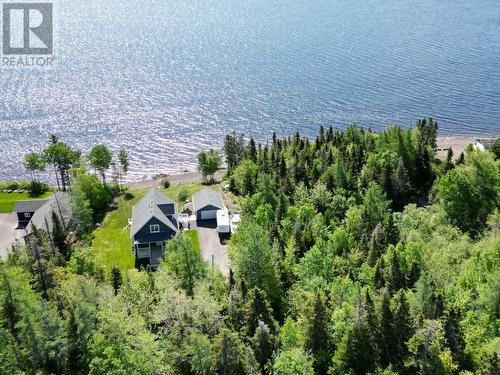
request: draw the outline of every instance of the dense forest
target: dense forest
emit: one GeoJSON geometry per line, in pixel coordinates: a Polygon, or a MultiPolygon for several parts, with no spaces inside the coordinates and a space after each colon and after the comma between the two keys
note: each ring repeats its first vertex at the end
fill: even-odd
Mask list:
{"type": "Polygon", "coordinates": [[[267,374],[271,375],[354,374],[500,374],[500,216],[500,161],[494,152],[468,150],[455,158],[450,150],[445,161],[436,160],[437,123],[427,118],[408,130],[393,125],[378,133],[351,125],[344,131],[320,128],[315,140],[297,134],[281,139],[276,136],[262,145],[236,134],[227,135],[224,142],[228,186],[242,210],[242,223],[229,241],[229,256],[232,269],[228,277],[206,263],[182,232],[168,242],[166,254],[159,269],[122,272],[117,268],[105,273],[97,263],[89,245],[93,223],[105,214],[102,205],[123,189],[107,187],[102,154],[109,168],[110,156],[103,150],[94,151],[94,167],[99,178],[80,167],[59,171],[58,184],[70,184],[79,224],[77,233],[65,233],[56,222],[52,238],[39,233],[27,246],[15,248],[0,266],[0,374],[149,374],[222,375],[267,374]]]}

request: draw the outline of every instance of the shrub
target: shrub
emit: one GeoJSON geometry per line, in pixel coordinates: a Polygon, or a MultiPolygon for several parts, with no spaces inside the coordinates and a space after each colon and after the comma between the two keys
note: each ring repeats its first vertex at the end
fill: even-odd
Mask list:
{"type": "Polygon", "coordinates": [[[128,191],[124,193],[124,199],[127,200],[131,200],[135,197],[134,196],[131,192],[128,191]]]}
{"type": "Polygon", "coordinates": [[[161,186],[165,189],[168,189],[170,186],[171,185],[169,179],[165,177],[166,178],[162,178],[160,182],[161,186]]]}
{"type": "Polygon", "coordinates": [[[185,186],[181,186],[178,195],[178,200],[182,202],[185,202],[189,197],[189,191],[187,190],[185,186]]]}

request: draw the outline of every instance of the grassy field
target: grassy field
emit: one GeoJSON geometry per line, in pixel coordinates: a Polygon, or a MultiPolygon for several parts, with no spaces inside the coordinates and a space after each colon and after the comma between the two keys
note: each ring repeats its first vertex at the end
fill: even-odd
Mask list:
{"type": "MultiPolygon", "coordinates": [[[[104,266],[108,271],[114,264],[123,270],[134,268],[134,257],[132,253],[132,240],[130,237],[130,229],[127,225],[128,221],[132,214],[132,206],[147,192],[147,188],[138,190],[130,190],[134,197],[132,200],[125,200],[122,196],[118,200],[118,208],[107,214],[100,228],[95,230],[92,245],[96,255],[96,261],[99,266],[104,266]]],[[[178,202],[178,209],[182,209],[182,204],[178,200],[178,194],[181,188],[179,184],[166,189],[161,189],[167,195],[178,202]]],[[[204,187],[201,183],[189,183],[181,185],[187,189],[190,195],[204,187]]],[[[194,245],[199,249],[199,244],[197,231],[193,230],[185,232],[192,240],[194,245]]]]}
{"type": "Polygon", "coordinates": [[[0,192],[0,213],[9,213],[13,211],[15,203],[18,200],[42,199],[49,197],[53,192],[47,192],[35,197],[31,196],[30,193],[12,193],[0,192]]]}

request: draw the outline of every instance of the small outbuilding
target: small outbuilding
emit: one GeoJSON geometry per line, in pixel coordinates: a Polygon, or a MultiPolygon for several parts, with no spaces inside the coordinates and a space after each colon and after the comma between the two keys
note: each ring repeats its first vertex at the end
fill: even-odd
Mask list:
{"type": "Polygon", "coordinates": [[[219,191],[216,191],[209,188],[206,188],[194,194],[192,198],[193,205],[193,209],[195,213],[197,220],[211,220],[217,218],[217,211],[224,209],[222,197],[219,191]]]}

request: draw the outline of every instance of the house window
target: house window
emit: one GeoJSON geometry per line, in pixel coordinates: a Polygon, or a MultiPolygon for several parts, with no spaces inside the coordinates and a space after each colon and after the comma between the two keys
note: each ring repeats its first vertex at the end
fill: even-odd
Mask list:
{"type": "Polygon", "coordinates": [[[31,213],[27,212],[25,213],[24,214],[25,219],[26,218],[30,218],[31,217],[31,213]]]}
{"type": "Polygon", "coordinates": [[[150,233],[158,233],[160,232],[160,228],[159,224],[152,224],[154,225],[150,225],[150,233]]]}

